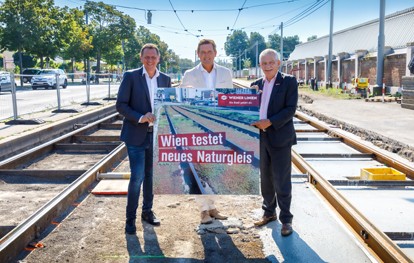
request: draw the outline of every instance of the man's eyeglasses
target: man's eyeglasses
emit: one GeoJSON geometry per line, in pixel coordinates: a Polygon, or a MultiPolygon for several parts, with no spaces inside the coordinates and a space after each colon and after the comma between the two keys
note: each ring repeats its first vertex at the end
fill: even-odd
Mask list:
{"type": "Polygon", "coordinates": [[[276,61],[271,61],[269,62],[263,62],[259,64],[262,66],[272,66],[276,65],[276,61]]]}
{"type": "Polygon", "coordinates": [[[143,56],[144,60],[156,60],[159,58],[155,56],[144,56],[144,58],[143,56]]]}

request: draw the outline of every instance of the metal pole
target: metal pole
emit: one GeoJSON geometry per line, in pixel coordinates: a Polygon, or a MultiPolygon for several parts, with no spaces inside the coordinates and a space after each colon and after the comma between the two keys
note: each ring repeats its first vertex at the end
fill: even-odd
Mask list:
{"type": "Polygon", "coordinates": [[[331,4],[330,21],[330,25],[329,44],[328,60],[327,71],[327,79],[328,87],[332,87],[331,80],[332,62],[332,46],[333,30],[333,26],[334,8],[334,0],[331,0],[331,4]]]}
{"type": "MultiPolygon", "coordinates": [[[[86,83],[87,101],[88,105],[90,102],[90,86],[89,82],[90,78],[90,64],[89,55],[87,58],[87,62],[86,83]]],[[[88,11],[89,10],[85,9],[85,17],[86,25],[88,25],[88,11]]]]}
{"type": "Polygon", "coordinates": [[[61,102],[60,93],[59,78],[59,74],[57,74],[59,73],[55,74],[56,86],[57,94],[58,110],[61,110],[61,102]]]}
{"type": "Polygon", "coordinates": [[[238,67],[237,74],[238,72],[237,76],[240,77],[241,76],[240,72],[241,68],[241,50],[239,49],[238,63],[238,67]]]}
{"type": "Polygon", "coordinates": [[[125,64],[125,44],[124,40],[121,40],[121,44],[123,53],[122,59],[123,67],[123,73],[126,69],[125,64]]]}
{"type": "Polygon", "coordinates": [[[111,78],[112,74],[109,73],[108,80],[108,101],[110,99],[110,95],[111,83],[111,78]]]}
{"type": "Polygon", "coordinates": [[[380,9],[379,30],[378,42],[377,63],[377,70],[376,83],[378,87],[381,87],[383,83],[383,77],[384,53],[385,37],[384,33],[385,15],[385,0],[381,0],[380,3],[380,9]]]}
{"type": "MultiPolygon", "coordinates": [[[[280,26],[281,32],[280,47],[280,57],[281,55],[280,59],[283,67],[283,56],[284,58],[283,53],[283,23],[282,21],[280,26]]],[[[287,66],[286,68],[286,73],[287,71],[287,66]]]]}
{"type": "Polygon", "coordinates": [[[14,73],[11,73],[10,75],[10,79],[12,91],[12,95],[13,111],[13,116],[14,120],[17,120],[18,117],[17,106],[16,90],[15,83],[15,78],[14,73]]]}
{"type": "Polygon", "coordinates": [[[255,55],[256,61],[256,75],[255,73],[257,79],[258,77],[258,55],[259,57],[258,50],[258,41],[256,41],[256,57],[255,55]]]}

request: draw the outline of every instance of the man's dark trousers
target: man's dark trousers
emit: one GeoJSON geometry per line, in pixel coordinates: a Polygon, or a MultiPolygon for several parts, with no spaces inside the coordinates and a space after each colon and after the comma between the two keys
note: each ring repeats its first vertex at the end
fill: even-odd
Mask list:
{"type": "Polygon", "coordinates": [[[280,223],[292,223],[293,216],[290,212],[290,207],[292,198],[291,191],[292,187],[291,182],[291,145],[279,148],[272,148],[268,138],[269,134],[261,130],[260,135],[260,156],[261,190],[263,198],[263,203],[262,207],[264,211],[264,216],[270,216],[275,215],[275,211],[278,204],[281,211],[279,217],[280,223]]]}

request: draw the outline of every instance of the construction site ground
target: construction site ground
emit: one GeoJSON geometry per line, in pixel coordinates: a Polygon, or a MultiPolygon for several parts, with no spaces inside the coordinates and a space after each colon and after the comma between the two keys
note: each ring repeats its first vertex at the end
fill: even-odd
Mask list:
{"type": "MultiPolygon", "coordinates": [[[[161,227],[154,227],[137,220],[137,235],[128,235],[124,234],[126,196],[122,195],[97,196],[87,193],[65,214],[55,220],[41,237],[34,241],[40,243],[45,247],[23,252],[18,258],[18,262],[270,262],[370,262],[375,260],[361,244],[344,223],[312,187],[302,178],[294,178],[293,183],[293,201],[292,205],[294,233],[286,238],[280,236],[281,223],[276,220],[261,228],[254,227],[253,222],[261,217],[261,196],[246,196],[234,195],[216,196],[216,206],[224,214],[229,216],[229,220],[215,221],[209,225],[201,225],[195,197],[190,195],[156,195],[154,199],[154,210],[161,223],[161,227]]],[[[414,128],[414,111],[401,108],[396,102],[386,103],[373,103],[360,100],[339,100],[310,93],[302,93],[302,98],[306,97],[311,98],[312,103],[301,99],[299,105],[301,109],[315,115],[324,116],[327,121],[335,121],[340,125],[358,129],[362,134],[371,133],[382,138],[382,144],[388,138],[396,142],[407,146],[407,158],[411,158],[410,150],[414,145],[413,137],[408,135],[414,128]]],[[[20,129],[19,134],[23,135],[37,129],[32,126],[22,125],[18,128],[8,128],[2,123],[2,137],[6,139],[16,135],[16,129],[20,129]],[[7,130],[13,130],[13,134],[7,134],[7,130]]],[[[381,139],[371,141],[380,147],[381,139]]]]}

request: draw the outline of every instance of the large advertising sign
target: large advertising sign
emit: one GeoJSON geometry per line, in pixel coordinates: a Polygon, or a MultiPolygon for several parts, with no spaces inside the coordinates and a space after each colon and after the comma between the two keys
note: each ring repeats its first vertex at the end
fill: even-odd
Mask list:
{"type": "Polygon", "coordinates": [[[181,88],[157,90],[158,98],[162,98],[156,101],[156,121],[154,125],[154,192],[158,194],[259,194],[259,133],[257,129],[249,124],[258,119],[258,99],[256,94],[247,94],[251,90],[233,89],[217,90],[210,92],[184,92],[181,88]],[[223,95],[229,98],[223,100],[223,95]],[[228,100],[224,104],[220,101],[228,100]],[[162,95],[163,91],[169,94],[162,95]],[[204,93],[207,97],[202,97],[204,93]]]}

